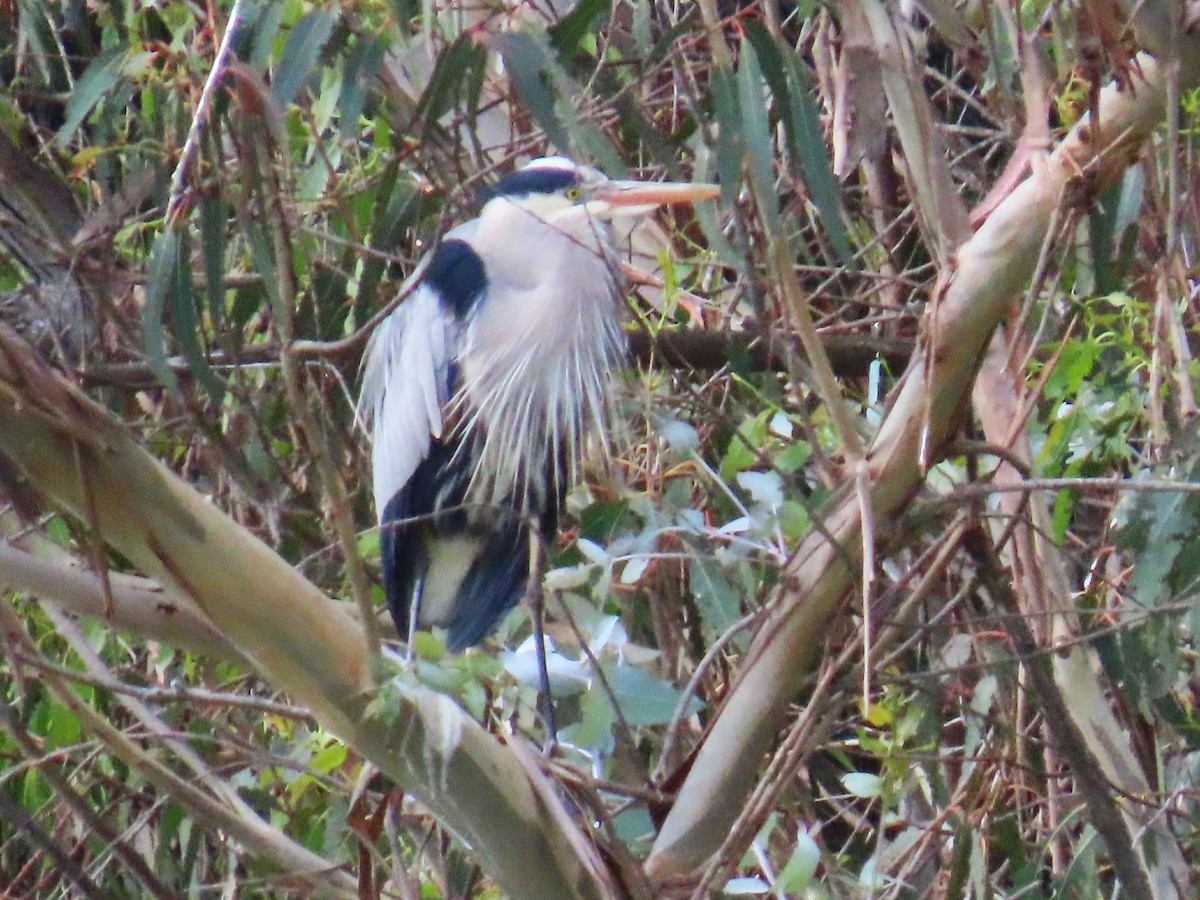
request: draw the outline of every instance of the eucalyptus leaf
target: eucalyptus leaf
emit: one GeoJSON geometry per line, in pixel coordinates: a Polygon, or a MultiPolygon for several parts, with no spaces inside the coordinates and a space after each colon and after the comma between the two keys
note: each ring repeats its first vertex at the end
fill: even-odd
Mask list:
{"type": "Polygon", "coordinates": [[[317,7],[301,17],[289,32],[272,83],[272,93],[281,107],[292,102],[317,63],[323,48],[331,35],[337,14],[331,8],[317,7]]]}
{"type": "Polygon", "coordinates": [[[63,114],[64,120],[55,137],[58,146],[65,149],[85,119],[106,94],[112,91],[121,75],[126,51],[123,47],[113,49],[100,54],[92,60],[79,78],[69,98],[63,114]]]}
{"type": "Polygon", "coordinates": [[[781,56],[788,82],[789,113],[786,117],[789,144],[802,170],[805,184],[820,215],[820,221],[839,260],[844,265],[851,268],[856,266],[854,254],[845,220],[845,213],[840,187],[833,173],[832,164],[820,120],[820,112],[812,96],[812,86],[801,59],[797,54],[789,52],[781,56]]]}
{"type": "Polygon", "coordinates": [[[513,32],[496,36],[493,40],[493,46],[500,52],[515,89],[523,103],[546,133],[551,143],[564,153],[570,152],[570,142],[566,131],[555,110],[555,97],[550,85],[548,70],[551,60],[543,41],[527,33],[513,32]]]}
{"type": "Polygon", "coordinates": [[[768,103],[765,89],[766,85],[757,58],[748,41],[743,41],[738,72],[738,88],[742,127],[742,136],[747,152],[749,172],[760,213],[769,234],[779,234],[778,192],[775,181],[772,134],[767,111],[768,103]]]}
{"type": "MultiPolygon", "coordinates": [[[[610,685],[617,699],[622,715],[630,726],[644,726],[661,725],[670,722],[682,697],[682,693],[667,682],[653,676],[640,667],[626,665],[605,668],[610,685]]],[[[695,713],[703,707],[703,703],[696,697],[690,697],[684,708],[686,716],[695,713]]]]}
{"type": "Polygon", "coordinates": [[[208,392],[213,399],[219,401],[224,394],[225,384],[215,373],[208,362],[202,340],[202,327],[197,311],[197,298],[195,293],[190,265],[191,254],[190,247],[191,243],[187,230],[181,230],[179,234],[179,248],[170,291],[173,332],[191,373],[208,392]]]}
{"type": "Polygon", "coordinates": [[[689,561],[688,569],[693,598],[700,613],[706,636],[713,641],[739,620],[741,613],[741,599],[737,590],[726,575],[725,568],[712,559],[694,558],[689,561]]]}
{"type": "Polygon", "coordinates": [[[743,127],[738,86],[735,75],[727,69],[720,67],[713,69],[710,77],[713,96],[714,110],[718,128],[717,136],[716,165],[722,192],[721,199],[723,204],[730,205],[734,202],[741,180],[744,146],[743,127]]]}
{"type": "Polygon", "coordinates": [[[209,315],[214,328],[220,329],[226,320],[225,301],[225,220],[223,204],[218,198],[205,197],[200,200],[198,215],[201,240],[202,265],[206,281],[206,293],[209,315]]]}
{"type": "Polygon", "coordinates": [[[179,235],[175,228],[168,226],[157,238],[151,251],[147,266],[147,276],[145,290],[145,303],[142,310],[142,328],[147,359],[154,374],[163,385],[177,391],[177,382],[167,363],[163,318],[164,306],[176,279],[176,270],[179,265],[179,235]]]}
{"type": "Polygon", "coordinates": [[[841,778],[843,785],[850,794],[863,799],[873,799],[879,797],[882,791],[882,784],[879,776],[864,772],[850,772],[844,774],[841,778]]]}
{"type": "Polygon", "coordinates": [[[776,879],[777,888],[785,891],[796,892],[803,890],[810,884],[820,862],[820,850],[816,843],[806,830],[800,829],[797,834],[796,845],[791,855],[776,879]]]}
{"type": "Polygon", "coordinates": [[[470,95],[474,72],[481,71],[486,65],[486,55],[483,47],[471,33],[461,36],[439,55],[432,74],[418,104],[418,112],[426,133],[438,123],[440,119],[470,95]]]}
{"type": "Polygon", "coordinates": [[[372,36],[360,35],[346,60],[344,82],[339,101],[339,130],[344,139],[354,135],[360,127],[360,119],[363,114],[368,89],[377,76],[383,61],[385,49],[382,41],[372,36]]]}

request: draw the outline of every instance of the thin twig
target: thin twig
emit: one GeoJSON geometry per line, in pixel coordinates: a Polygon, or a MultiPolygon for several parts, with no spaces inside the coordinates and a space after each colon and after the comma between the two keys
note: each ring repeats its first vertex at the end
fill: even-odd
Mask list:
{"type": "Polygon", "coordinates": [[[786,241],[781,238],[774,242],[771,262],[794,330],[813,369],[816,390],[820,396],[837,431],[841,443],[848,460],[857,461],[863,457],[863,444],[844,400],[832,366],[814,326],[807,299],[796,277],[786,241]]]}
{"type": "Polygon", "coordinates": [[[242,695],[178,685],[167,687],[145,687],[128,684],[106,675],[90,674],[55,664],[40,656],[36,657],[18,650],[12,654],[15,659],[34,668],[53,673],[67,679],[136,698],[147,703],[162,704],[180,702],[195,706],[224,706],[292,719],[312,720],[312,713],[304,707],[248,695],[242,695]]]}
{"type": "Polygon", "coordinates": [[[226,63],[232,48],[232,42],[239,25],[244,0],[235,0],[231,8],[220,43],[205,81],[178,161],[172,177],[165,218],[169,226],[177,218],[182,206],[188,166],[194,153],[210,109],[214,92],[224,73],[226,63]]]}
{"type": "Polygon", "coordinates": [[[545,739],[542,752],[548,758],[552,756],[557,745],[557,730],[555,720],[554,700],[548,671],[544,619],[545,606],[541,572],[543,564],[544,550],[542,537],[537,527],[530,527],[529,532],[529,553],[527,591],[527,598],[533,617],[536,659],[543,698],[543,712],[545,728],[545,739]]]}
{"type": "MultiPolygon", "coordinates": [[[[280,369],[291,410],[296,415],[320,474],[325,510],[340,546],[352,594],[359,609],[366,653],[373,658],[379,654],[381,640],[369,580],[357,543],[357,533],[352,517],[349,491],[338,467],[333,461],[329,438],[324,422],[316,413],[304,367],[294,354],[296,299],[299,292],[292,261],[294,257],[286,212],[282,207],[280,186],[277,182],[269,194],[275,213],[268,217],[273,246],[275,267],[279,279],[276,323],[282,348],[280,369]]],[[[277,175],[276,169],[270,166],[269,171],[277,175]]]]}
{"type": "Polygon", "coordinates": [[[1040,649],[1018,605],[1007,577],[994,559],[994,550],[981,527],[964,534],[964,545],[975,561],[984,584],[994,599],[1011,614],[1005,621],[1004,626],[1016,651],[1026,658],[1025,668],[1033,687],[1032,695],[1041,708],[1047,725],[1057,744],[1056,750],[1067,760],[1088,810],[1091,824],[1101,836],[1124,894],[1138,899],[1154,897],[1146,873],[1132,842],[1132,837],[1103,774],[1103,769],[1090,750],[1055,681],[1049,659],[1035,654],[1040,649]]]}
{"type": "MultiPolygon", "coordinates": [[[[741,618],[726,629],[711,646],[697,665],[680,695],[667,729],[662,751],[659,753],[660,765],[665,761],[672,759],[674,747],[679,738],[681,724],[690,701],[698,692],[700,681],[709,667],[719,656],[736,635],[754,623],[759,617],[760,613],[756,611],[741,618]]],[[[652,775],[652,781],[661,781],[662,773],[661,768],[652,775]]]]}
{"type": "MultiPolygon", "coordinates": [[[[864,660],[869,661],[872,656],[871,606],[875,577],[875,533],[869,463],[864,458],[856,464],[855,487],[858,498],[863,552],[862,567],[862,639],[864,660]]],[[[864,717],[869,715],[871,692],[871,666],[864,662],[862,680],[862,713],[864,717]]]]}
{"type": "Polygon", "coordinates": [[[1070,477],[1034,479],[1012,484],[996,484],[979,482],[957,486],[947,493],[928,498],[933,503],[940,505],[975,499],[999,493],[1072,490],[1087,491],[1127,491],[1135,493],[1200,493],[1200,483],[1153,480],[1135,480],[1121,476],[1105,478],[1070,477]]]}

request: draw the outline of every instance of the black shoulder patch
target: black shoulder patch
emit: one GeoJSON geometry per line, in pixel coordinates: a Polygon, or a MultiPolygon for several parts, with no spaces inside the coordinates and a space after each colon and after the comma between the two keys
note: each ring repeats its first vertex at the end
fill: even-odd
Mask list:
{"type": "Polygon", "coordinates": [[[441,305],[459,319],[465,319],[487,286],[487,279],[482,260],[468,243],[459,239],[449,239],[441,242],[432,259],[424,278],[425,283],[438,292],[441,305]]]}
{"type": "Polygon", "coordinates": [[[493,186],[485,191],[483,197],[485,201],[500,196],[521,196],[540,193],[547,194],[579,184],[579,173],[571,169],[555,168],[535,168],[520,170],[503,177],[493,186]]]}

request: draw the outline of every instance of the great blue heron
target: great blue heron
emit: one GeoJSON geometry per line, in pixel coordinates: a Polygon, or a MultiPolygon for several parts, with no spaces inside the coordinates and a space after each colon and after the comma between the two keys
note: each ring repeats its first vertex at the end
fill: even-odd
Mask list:
{"type": "Polygon", "coordinates": [[[606,440],[611,414],[610,373],[624,355],[621,314],[624,283],[610,229],[614,217],[643,215],[662,205],[714,197],[717,189],[704,185],[609,180],[596,170],[560,157],[538,159],[498,182],[477,218],[448,232],[437,247],[418,287],[376,330],[368,347],[359,406],[371,429],[374,497],[380,525],[383,580],[390,608],[402,637],[416,626],[444,625],[452,652],[479,642],[523,595],[529,576],[529,528],[553,536],[564,492],[572,485],[589,439],[606,440]]]}

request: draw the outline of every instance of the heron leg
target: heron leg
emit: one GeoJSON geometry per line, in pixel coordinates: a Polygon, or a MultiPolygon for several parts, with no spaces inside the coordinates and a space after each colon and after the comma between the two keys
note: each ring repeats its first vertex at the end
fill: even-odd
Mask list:
{"type": "Polygon", "coordinates": [[[408,625],[405,646],[405,662],[411,664],[415,658],[415,636],[419,627],[421,600],[423,594],[425,581],[425,575],[423,571],[417,578],[408,609],[408,625]]]}
{"type": "Polygon", "coordinates": [[[544,552],[543,537],[538,528],[529,528],[529,573],[526,594],[532,612],[535,637],[535,645],[546,734],[543,749],[544,755],[551,756],[557,745],[557,732],[553,697],[551,691],[547,662],[544,622],[545,601],[541,577],[544,552]]]}

